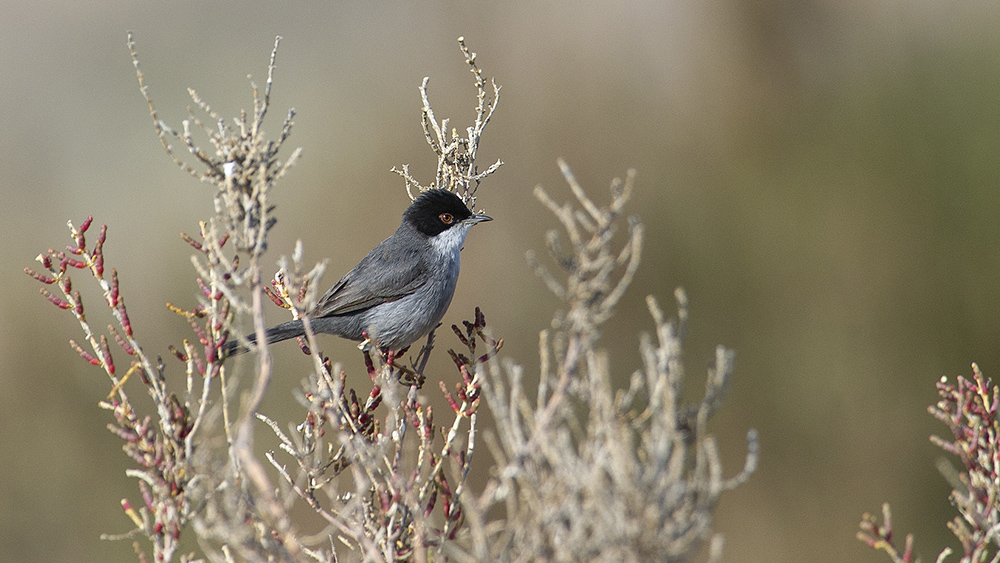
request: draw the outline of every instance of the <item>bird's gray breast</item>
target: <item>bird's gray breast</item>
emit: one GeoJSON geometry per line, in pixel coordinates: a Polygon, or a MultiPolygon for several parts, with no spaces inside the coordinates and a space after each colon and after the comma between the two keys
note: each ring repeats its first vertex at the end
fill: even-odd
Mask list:
{"type": "Polygon", "coordinates": [[[395,301],[384,303],[365,312],[362,324],[367,327],[369,333],[381,346],[396,350],[408,346],[431,331],[441,321],[449,306],[455,290],[460,269],[460,251],[468,229],[454,228],[431,239],[425,256],[427,268],[427,280],[416,291],[395,301]]]}

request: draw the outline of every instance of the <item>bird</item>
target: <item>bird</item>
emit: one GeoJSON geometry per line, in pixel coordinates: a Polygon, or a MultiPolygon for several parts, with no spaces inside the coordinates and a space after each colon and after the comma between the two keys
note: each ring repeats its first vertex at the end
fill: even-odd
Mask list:
{"type": "MultiPolygon", "coordinates": [[[[490,216],[473,213],[456,193],[443,189],[431,189],[421,193],[404,212],[398,229],[374,248],[353,268],[320,297],[315,307],[307,313],[313,333],[331,334],[355,341],[368,341],[384,351],[401,351],[436,328],[450,305],[459,276],[461,251],[470,228],[479,223],[492,220],[490,216]]],[[[301,318],[266,329],[266,340],[270,344],[305,335],[305,329],[301,318]]],[[[249,351],[235,340],[223,345],[223,358],[249,351]]],[[[256,343],[256,334],[246,336],[251,343],[256,343]]]]}

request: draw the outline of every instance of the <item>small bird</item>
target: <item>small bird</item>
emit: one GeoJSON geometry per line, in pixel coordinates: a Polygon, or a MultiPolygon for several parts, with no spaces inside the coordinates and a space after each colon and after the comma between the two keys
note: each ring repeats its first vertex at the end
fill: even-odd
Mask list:
{"type": "MultiPolygon", "coordinates": [[[[384,350],[400,351],[427,334],[437,326],[450,305],[460,271],[460,253],[469,230],[475,224],[493,219],[489,216],[472,213],[458,196],[444,189],[433,189],[424,192],[415,199],[403,214],[401,223],[396,232],[380,243],[321,297],[315,308],[307,313],[313,332],[331,334],[356,341],[368,340],[384,350]]],[[[267,329],[267,343],[273,343],[305,335],[302,320],[292,320],[267,329]]],[[[248,351],[234,340],[224,346],[223,355],[226,357],[248,351]]],[[[248,340],[256,343],[256,335],[248,335],[248,340]]]]}

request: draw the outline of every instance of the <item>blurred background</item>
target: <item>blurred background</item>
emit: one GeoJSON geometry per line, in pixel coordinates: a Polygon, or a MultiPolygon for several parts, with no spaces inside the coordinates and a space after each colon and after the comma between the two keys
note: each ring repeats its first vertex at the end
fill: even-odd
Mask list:
{"type": "MultiPolygon", "coordinates": [[[[463,34],[486,74],[503,87],[500,105],[479,149],[481,167],[502,158],[506,165],[480,187],[478,205],[497,220],[472,231],[464,252],[462,280],[445,322],[458,323],[480,305],[511,359],[537,368],[537,331],[546,327],[557,303],[525,264],[525,250],[543,250],[544,232],[557,225],[530,193],[540,183],[560,202],[572,198],[555,164],[563,156],[596,201],[606,203],[609,180],[634,166],[639,174],[630,211],[640,216],[648,229],[643,265],[618,314],[604,328],[605,344],[621,382],[638,366],[638,334],[651,328],[643,297],[654,293],[668,310],[677,285],[688,290],[692,317],[686,359],[693,397],[717,343],[737,350],[737,369],[727,404],[713,422],[730,475],[742,468],[747,428],[761,430],[760,470],[747,485],[723,497],[714,528],[726,535],[726,562],[887,561],[854,539],[861,514],[891,502],[899,534],[912,530],[924,561],[954,542],[944,524],[954,516],[928,435],[947,430],[926,413],[941,375],[970,374],[973,360],[994,377],[1000,368],[1000,253],[996,247],[1000,228],[1000,8],[994,2],[730,0],[419,2],[15,2],[3,0],[0,27],[0,265],[0,561],[130,561],[130,545],[98,541],[99,534],[130,529],[118,499],[138,497],[118,440],[104,428],[110,416],[96,407],[108,382],[65,344],[81,335],[77,324],[38,295],[38,284],[20,272],[44,249],[69,244],[66,220],[108,223],[107,263],[119,269],[137,335],[155,355],[189,335],[185,322],[162,306],[167,300],[189,308],[197,296],[187,246],[176,236],[210,214],[213,191],[173,166],[156,139],[125,44],[125,30],[135,30],[141,63],[161,118],[177,128],[186,116],[191,86],[224,117],[251,106],[248,73],[261,85],[275,34],[282,36],[268,132],[276,136],[287,107],[298,111],[290,145],[304,147],[303,157],[274,195],[279,221],[270,241],[274,261],[302,238],[309,262],[328,258],[330,284],[394,229],[408,200],[392,167],[407,163],[416,177],[429,182],[435,162],[421,132],[418,86],[426,75],[436,115],[463,129],[473,121],[475,89],[455,39],[463,34]]],[[[293,376],[273,384],[263,410],[278,420],[296,409],[293,376]]],[[[351,345],[328,338],[329,352],[363,378],[360,361],[351,345]]],[[[96,293],[77,275],[96,327],[107,324],[96,293]]],[[[310,368],[289,344],[278,355],[293,374],[310,368]]]]}

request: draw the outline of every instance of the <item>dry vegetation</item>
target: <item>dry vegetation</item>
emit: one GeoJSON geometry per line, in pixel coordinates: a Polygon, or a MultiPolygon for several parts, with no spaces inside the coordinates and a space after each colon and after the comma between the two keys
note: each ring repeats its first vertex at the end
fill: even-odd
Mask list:
{"type": "MultiPolygon", "coordinates": [[[[960,513],[947,524],[962,546],[961,563],[996,563],[1000,562],[1000,471],[1000,388],[982,374],[978,366],[974,363],[972,379],[958,376],[953,384],[944,377],[936,384],[940,400],[928,408],[929,412],[948,427],[952,435],[951,439],[931,435],[931,441],[959,460],[958,470],[945,458],[937,465],[953,487],[949,499],[960,513]]],[[[882,508],[881,524],[874,515],[864,514],[857,537],[872,548],[884,552],[895,563],[912,563],[919,560],[915,552],[913,534],[907,534],[901,547],[896,543],[890,506],[887,502],[882,508]]],[[[952,549],[946,547],[937,555],[936,562],[944,563],[952,553],[952,549]]]]}
{"type": "MultiPolygon", "coordinates": [[[[733,353],[719,346],[701,400],[687,405],[682,399],[685,376],[681,352],[687,317],[687,298],[677,290],[677,320],[668,320],[654,296],[647,297],[652,333],[638,337],[638,369],[624,388],[611,379],[610,358],[599,347],[599,326],[614,312],[639,265],[644,231],[638,218],[622,216],[636,182],[634,173],[612,183],[608,205],[592,201],[565,163],[559,162],[575,201],[563,204],[539,186],[534,193],[562,227],[548,235],[549,269],[529,252],[529,262],[565,306],[539,336],[539,367],[528,369],[499,353],[503,341],[492,336],[482,312],[446,334],[455,373],[425,374],[427,361],[437,345],[434,332],[409,358],[363,353],[346,368],[323,355],[311,331],[299,344],[313,360],[314,372],[299,395],[303,409],[297,421],[274,421],[257,409],[277,370],[266,346],[254,347],[249,373],[237,373],[219,354],[241,319],[249,319],[262,342],[265,304],[272,301],[296,314],[309,309],[322,285],[323,266],[304,265],[300,244],[270,282],[261,267],[273,218],[272,191],[300,155],[298,149],[279,159],[292,130],[294,112],[288,112],[274,141],[263,130],[274,76],[277,40],[262,91],[253,83],[253,108],[228,122],[191,90],[198,111],[175,130],[158,118],[130,34],[129,47],[154,126],[167,153],[188,175],[215,188],[215,208],[196,234],[182,237],[193,249],[198,301],[189,307],[167,305],[190,324],[193,337],[170,349],[176,358],[163,362],[133,330],[115,269],[105,266],[106,225],[91,245],[92,219],[70,229],[73,246],[40,254],[41,271],[26,271],[44,284],[42,292],[53,304],[74,314],[85,334],[75,351],[110,377],[110,392],[101,405],[111,416],[110,430],[121,439],[139,490],[121,502],[133,530],[106,539],[130,539],[139,561],[689,561],[707,541],[710,561],[721,560],[722,537],[712,532],[712,514],[721,494],[747,480],[758,460],[756,434],[750,431],[744,469],[727,478],[707,422],[722,404],[733,369],[733,353]],[[77,272],[99,286],[113,319],[106,331],[91,324],[69,274],[77,272]],[[451,408],[436,413],[417,392],[428,378],[437,381],[451,408]],[[262,430],[277,435],[281,451],[258,451],[253,436],[262,430]],[[346,372],[363,369],[371,379],[370,387],[348,388],[346,372]],[[321,518],[319,527],[292,518],[292,509],[307,506],[321,518]],[[181,369],[186,375],[184,388],[170,389],[165,372],[181,369]],[[489,476],[482,491],[469,488],[470,471],[489,476]],[[181,536],[196,538],[198,550],[180,549],[181,536]],[[479,416],[487,408],[494,427],[482,429],[479,416]],[[211,145],[202,149],[195,135],[211,145]]],[[[425,185],[400,168],[407,194],[430,188],[449,188],[474,207],[478,185],[502,166],[500,160],[480,172],[476,164],[478,143],[497,106],[500,89],[483,78],[475,56],[458,40],[473,76],[478,99],[476,121],[461,135],[433,115],[425,81],[421,87],[424,134],[438,161],[436,177],[425,185]]]]}

